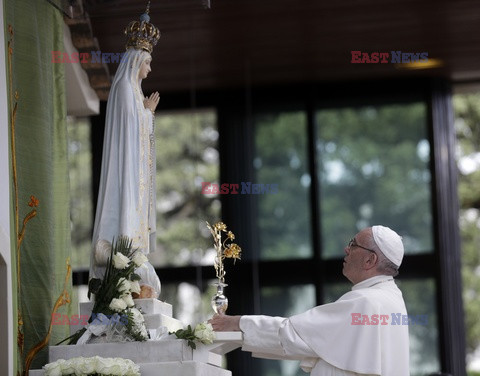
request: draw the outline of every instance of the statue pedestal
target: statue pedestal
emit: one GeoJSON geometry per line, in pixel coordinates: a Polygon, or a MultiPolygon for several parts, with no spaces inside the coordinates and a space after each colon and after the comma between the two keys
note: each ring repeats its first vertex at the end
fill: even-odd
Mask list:
{"type": "MultiPolygon", "coordinates": [[[[111,358],[119,357],[131,360],[140,366],[141,376],[154,376],[159,374],[173,376],[231,376],[231,372],[221,368],[223,355],[237,348],[241,347],[243,339],[241,332],[220,332],[215,334],[214,344],[205,345],[198,342],[196,350],[191,349],[185,340],[174,339],[150,340],[143,342],[126,342],[96,343],[80,345],[71,345],[49,346],[49,361],[53,362],[60,359],[68,359],[76,357],[92,357],[97,355],[102,357],[111,358]]],[[[171,305],[152,299],[140,299],[135,301],[143,310],[148,330],[158,330],[160,325],[167,326],[169,331],[173,331],[184,325],[171,317],[171,305]]],[[[80,314],[90,315],[91,303],[82,303],[80,307],[80,314]]],[[[30,370],[30,376],[43,376],[43,370],[30,370]]],[[[82,326],[71,329],[73,333],[82,326]]]]}
{"type": "MultiPolygon", "coordinates": [[[[160,374],[172,376],[232,376],[231,372],[221,368],[222,356],[242,345],[242,332],[224,332],[216,334],[216,338],[213,344],[208,345],[198,344],[196,350],[191,349],[184,340],[175,339],[157,340],[151,340],[144,342],[110,343],[96,344],[51,346],[49,352],[50,363],[59,359],[68,359],[81,356],[86,357],[97,356],[108,357],[118,357],[130,359],[140,366],[141,376],[155,376],[160,374]]],[[[43,376],[43,370],[30,370],[30,376],[43,376]]]]}

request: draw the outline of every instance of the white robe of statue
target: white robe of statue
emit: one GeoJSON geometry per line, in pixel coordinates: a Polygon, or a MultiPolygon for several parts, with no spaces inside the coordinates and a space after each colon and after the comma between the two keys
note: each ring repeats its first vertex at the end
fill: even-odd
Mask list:
{"type": "MultiPolygon", "coordinates": [[[[155,249],[156,214],[155,207],[155,178],[156,170],[154,132],[154,118],[152,112],[144,107],[144,98],[139,77],[139,70],[142,62],[152,56],[146,51],[129,48],[122,58],[112,84],[107,104],[104,141],[99,192],[94,228],[90,266],[90,278],[102,278],[105,270],[106,259],[109,255],[112,239],[117,239],[120,235],[127,236],[133,240],[133,247],[147,254],[155,249]]],[[[142,277],[141,284],[146,284],[152,287],[158,295],[160,291],[160,281],[151,263],[146,263],[146,267],[139,268],[136,272],[142,277]]]]}
{"type": "Polygon", "coordinates": [[[392,325],[391,313],[407,315],[407,313],[402,294],[390,276],[376,276],[354,285],[352,290],[333,303],[318,306],[304,313],[288,318],[261,316],[241,316],[240,327],[245,336],[242,350],[252,352],[254,356],[276,359],[295,359],[301,361],[300,368],[314,376],[341,376],[364,375],[409,376],[409,348],[408,325],[392,325]],[[360,313],[364,315],[389,315],[388,325],[381,325],[382,320],[376,325],[352,325],[352,313],[360,313]]]}

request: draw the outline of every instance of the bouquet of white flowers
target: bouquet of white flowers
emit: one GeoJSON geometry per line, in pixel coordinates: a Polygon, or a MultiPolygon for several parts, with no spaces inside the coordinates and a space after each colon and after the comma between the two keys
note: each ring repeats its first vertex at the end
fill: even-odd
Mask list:
{"type": "Polygon", "coordinates": [[[188,325],[187,329],[180,329],[175,332],[169,334],[175,334],[176,338],[187,340],[187,344],[193,349],[196,349],[196,342],[200,342],[204,344],[212,344],[215,337],[212,325],[208,323],[204,322],[196,325],[195,329],[192,330],[191,326],[188,325]]]}
{"type": "Polygon", "coordinates": [[[44,375],[47,376],[87,375],[105,376],[109,375],[116,376],[140,376],[139,366],[129,359],[117,358],[104,358],[97,356],[86,358],[82,357],[72,358],[68,360],[60,359],[54,362],[48,364],[43,367],[44,375]]]}
{"type": "Polygon", "coordinates": [[[92,278],[89,283],[88,297],[95,294],[95,301],[88,327],[81,329],[61,342],[68,341],[68,344],[79,344],[86,343],[93,335],[98,337],[105,335],[108,342],[129,341],[144,341],[148,339],[148,333],[146,329],[142,313],[136,308],[131,293],[140,293],[139,277],[134,271],[137,267],[141,267],[147,260],[146,256],[140,251],[132,248],[132,241],[126,237],[120,237],[112,247],[103,280],[92,278]]]}

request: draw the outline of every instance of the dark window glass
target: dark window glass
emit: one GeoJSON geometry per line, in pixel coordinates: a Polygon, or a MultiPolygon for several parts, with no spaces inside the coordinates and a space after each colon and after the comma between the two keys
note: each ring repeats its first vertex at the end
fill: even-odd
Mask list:
{"type": "Polygon", "coordinates": [[[71,232],[72,254],[71,265],[74,270],[89,268],[90,262],[91,242],[93,222],[92,195],[92,181],[91,160],[92,156],[90,138],[90,123],[88,119],[80,118],[67,117],[68,145],[69,178],[70,182],[70,212],[71,232]]]}
{"type": "Polygon", "coordinates": [[[255,119],[255,157],[253,162],[256,173],[256,183],[262,185],[266,189],[265,193],[254,196],[258,201],[258,230],[260,245],[260,259],[269,260],[296,258],[307,258],[312,256],[311,233],[311,215],[309,193],[311,177],[308,171],[307,150],[307,131],[306,116],[304,112],[285,112],[283,113],[258,115],[255,119]]]}
{"type": "Polygon", "coordinates": [[[408,314],[414,319],[423,319],[418,315],[427,315],[427,320],[426,324],[418,324],[418,320],[409,325],[410,343],[410,368],[411,376],[421,376],[440,371],[439,346],[439,337],[437,313],[436,300],[436,291],[434,279],[409,279],[407,280],[397,280],[397,284],[402,291],[407,309],[408,314]]]}
{"type": "Polygon", "coordinates": [[[185,325],[190,325],[194,326],[211,318],[214,314],[210,301],[215,294],[216,290],[212,284],[206,284],[204,291],[200,290],[199,287],[193,284],[185,282],[177,283],[162,284],[162,290],[159,299],[172,305],[173,313],[173,317],[181,321],[185,325]]]}
{"type": "Polygon", "coordinates": [[[218,183],[219,173],[218,134],[215,111],[211,110],[200,111],[163,114],[157,115],[155,120],[157,172],[156,184],[157,200],[157,251],[150,254],[149,258],[152,264],[156,267],[170,265],[179,266],[205,264],[213,265],[214,252],[210,233],[204,222],[216,223],[220,218],[221,206],[218,194],[202,194],[202,182],[218,183]]]}
{"type": "Polygon", "coordinates": [[[328,109],[319,110],[315,117],[317,134],[316,149],[319,156],[320,204],[322,244],[323,258],[341,257],[346,243],[360,229],[377,224],[389,226],[402,235],[407,254],[428,252],[432,252],[433,231],[431,202],[430,147],[427,136],[427,124],[426,107],[424,103],[414,103],[350,108],[328,109]]]}

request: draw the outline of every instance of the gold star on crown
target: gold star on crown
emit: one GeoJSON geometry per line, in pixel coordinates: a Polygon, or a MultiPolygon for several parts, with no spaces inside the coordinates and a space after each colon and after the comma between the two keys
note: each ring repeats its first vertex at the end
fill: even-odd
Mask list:
{"type": "Polygon", "coordinates": [[[161,34],[157,27],[150,23],[150,17],[148,14],[149,12],[150,2],[149,0],[145,13],[140,16],[140,21],[133,21],[129,23],[125,30],[125,34],[127,37],[126,49],[132,47],[136,49],[142,49],[150,53],[152,53],[154,47],[157,43],[160,38],[161,34]]]}

